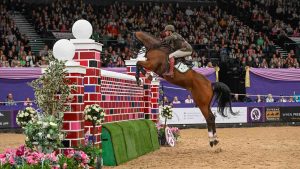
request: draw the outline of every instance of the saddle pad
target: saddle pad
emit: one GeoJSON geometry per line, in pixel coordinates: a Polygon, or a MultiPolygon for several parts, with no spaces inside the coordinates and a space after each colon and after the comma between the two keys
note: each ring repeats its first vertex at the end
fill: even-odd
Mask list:
{"type": "Polygon", "coordinates": [[[174,66],[179,72],[183,73],[187,72],[190,68],[185,64],[181,62],[179,62],[174,66]]]}

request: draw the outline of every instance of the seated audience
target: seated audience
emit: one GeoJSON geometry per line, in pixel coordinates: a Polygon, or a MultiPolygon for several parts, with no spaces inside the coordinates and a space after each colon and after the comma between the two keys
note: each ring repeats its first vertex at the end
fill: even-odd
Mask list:
{"type": "Polygon", "coordinates": [[[264,101],[262,100],[260,95],[257,95],[257,97],[255,101],[255,102],[259,103],[264,101]]]}
{"type": "Polygon", "coordinates": [[[177,96],[175,96],[172,103],[175,104],[180,104],[182,102],[179,101],[177,96]]]}
{"type": "Polygon", "coordinates": [[[186,101],[185,99],[185,103],[194,103],[193,98],[192,100],[190,95],[188,95],[186,101]]]}
{"type": "Polygon", "coordinates": [[[13,98],[13,94],[11,93],[10,92],[7,96],[7,97],[5,105],[8,106],[13,106],[17,105],[13,98]]]}
{"type": "Polygon", "coordinates": [[[287,102],[287,101],[284,96],[281,96],[281,97],[278,102],[287,102]]]}
{"type": "Polygon", "coordinates": [[[31,107],[33,104],[29,97],[27,97],[24,103],[24,106],[28,107],[26,106],[31,107]]]}
{"type": "Polygon", "coordinates": [[[274,100],[272,96],[272,94],[268,94],[268,97],[266,98],[266,102],[274,102],[274,100]]]}
{"type": "Polygon", "coordinates": [[[243,100],[243,102],[252,102],[252,100],[249,96],[248,98],[248,95],[246,94],[243,100]]]}

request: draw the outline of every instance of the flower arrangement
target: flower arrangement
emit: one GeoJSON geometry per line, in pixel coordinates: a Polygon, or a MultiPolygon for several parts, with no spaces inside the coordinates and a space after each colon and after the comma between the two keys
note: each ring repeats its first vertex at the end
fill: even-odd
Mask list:
{"type": "Polygon", "coordinates": [[[173,115],[172,107],[167,105],[163,107],[161,114],[161,116],[167,119],[172,119],[173,115]]]}
{"type": "Polygon", "coordinates": [[[176,127],[170,127],[170,129],[174,136],[177,141],[180,135],[180,130],[176,127]]]}
{"type": "Polygon", "coordinates": [[[0,154],[0,168],[10,168],[35,169],[39,168],[50,169],[58,169],[59,167],[58,162],[59,160],[57,156],[54,152],[49,154],[40,153],[27,148],[23,145],[16,149],[7,149],[4,153],[0,154]]]}
{"type": "Polygon", "coordinates": [[[88,142],[84,144],[86,145],[79,146],[78,149],[84,152],[89,156],[90,160],[88,164],[89,166],[93,166],[97,168],[101,168],[99,166],[103,165],[102,164],[101,160],[102,150],[97,147],[93,146],[93,144],[92,143],[88,141],[88,142]]]}
{"type": "Polygon", "coordinates": [[[51,115],[48,115],[43,117],[39,120],[29,124],[28,125],[24,127],[24,132],[26,136],[25,142],[28,147],[33,149],[34,148],[41,152],[47,153],[51,153],[53,150],[57,149],[61,146],[61,142],[64,138],[65,137],[65,133],[61,130],[61,126],[62,120],[51,115]]]}
{"type": "Polygon", "coordinates": [[[60,155],[59,158],[59,166],[63,169],[74,168],[78,169],[82,169],[89,168],[88,163],[89,165],[90,160],[89,156],[84,152],[80,150],[66,150],[65,152],[64,150],[64,155],[60,155]]]}
{"type": "Polygon", "coordinates": [[[92,104],[94,105],[87,105],[84,110],[85,118],[85,120],[92,122],[93,125],[99,125],[104,122],[105,114],[104,110],[97,104],[92,104]]]}
{"type": "Polygon", "coordinates": [[[37,117],[37,112],[34,108],[30,107],[26,107],[24,110],[20,110],[17,115],[16,120],[17,124],[21,127],[23,128],[24,127],[28,124],[37,121],[38,115],[37,117]]]}
{"type": "Polygon", "coordinates": [[[95,126],[98,125],[99,125],[104,122],[105,116],[105,112],[98,104],[95,104],[91,105],[87,105],[84,110],[84,117],[86,121],[90,121],[93,125],[93,146],[95,141],[95,135],[94,137],[95,131],[95,126]]]}

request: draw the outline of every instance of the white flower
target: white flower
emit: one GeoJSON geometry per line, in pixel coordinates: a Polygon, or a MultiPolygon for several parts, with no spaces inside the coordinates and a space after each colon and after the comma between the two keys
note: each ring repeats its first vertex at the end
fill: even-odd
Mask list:
{"type": "Polygon", "coordinates": [[[25,116],[29,116],[29,115],[26,111],[25,116]]]}
{"type": "Polygon", "coordinates": [[[88,116],[85,116],[85,120],[88,120],[88,116]]]}
{"type": "Polygon", "coordinates": [[[23,113],[21,113],[20,112],[19,117],[23,117],[23,113]]]}
{"type": "Polygon", "coordinates": [[[50,124],[49,122],[50,126],[56,127],[58,125],[56,123],[50,122],[50,124]]]}
{"type": "Polygon", "coordinates": [[[97,120],[97,117],[93,117],[93,120],[97,120]]]}
{"type": "Polygon", "coordinates": [[[91,115],[88,115],[88,119],[92,120],[92,119],[91,115]]]}
{"type": "Polygon", "coordinates": [[[48,122],[43,122],[43,127],[46,128],[49,126],[48,122]]]}
{"type": "Polygon", "coordinates": [[[64,139],[64,134],[59,134],[59,139],[62,140],[64,139]]]}
{"type": "Polygon", "coordinates": [[[26,135],[25,141],[29,141],[29,139],[26,135]]]}
{"type": "Polygon", "coordinates": [[[47,138],[51,139],[51,135],[49,134],[47,134],[47,138]]]}
{"type": "Polygon", "coordinates": [[[38,121],[37,124],[41,125],[43,123],[40,121],[38,121]]]}
{"type": "Polygon", "coordinates": [[[39,138],[40,137],[44,134],[40,132],[38,134],[39,138]]]}

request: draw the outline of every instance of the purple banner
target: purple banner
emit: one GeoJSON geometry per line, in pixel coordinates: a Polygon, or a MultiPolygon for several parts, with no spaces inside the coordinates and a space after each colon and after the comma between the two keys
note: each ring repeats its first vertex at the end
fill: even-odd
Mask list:
{"type": "Polygon", "coordinates": [[[258,123],[265,122],[265,111],[264,107],[248,107],[247,116],[247,122],[250,123],[258,123]]]}
{"type": "MultiPolygon", "coordinates": [[[[250,80],[251,84],[249,88],[246,88],[248,94],[257,95],[257,94],[264,95],[270,94],[275,95],[286,95],[288,96],[296,94],[300,94],[300,80],[298,81],[292,81],[294,80],[288,81],[272,80],[268,78],[260,76],[251,72],[250,73],[250,80]]],[[[269,70],[269,72],[273,71],[274,70],[269,70]]],[[[297,73],[300,74],[300,72],[297,73]]]]}
{"type": "Polygon", "coordinates": [[[39,78],[42,74],[42,69],[40,68],[0,68],[0,79],[34,79],[39,78]]]}
{"type": "MultiPolygon", "coordinates": [[[[283,81],[294,81],[299,82],[300,80],[300,69],[293,69],[295,68],[289,69],[268,69],[256,68],[252,68],[251,67],[250,72],[258,76],[272,80],[283,81]]],[[[251,81],[251,77],[250,75],[250,79],[251,81]]]]}
{"type": "Polygon", "coordinates": [[[36,79],[1,79],[0,77],[0,94],[1,92],[0,98],[0,102],[5,102],[8,93],[12,93],[15,101],[26,101],[24,100],[28,97],[32,100],[34,100],[34,92],[32,88],[26,83],[30,82],[36,79]]]}

